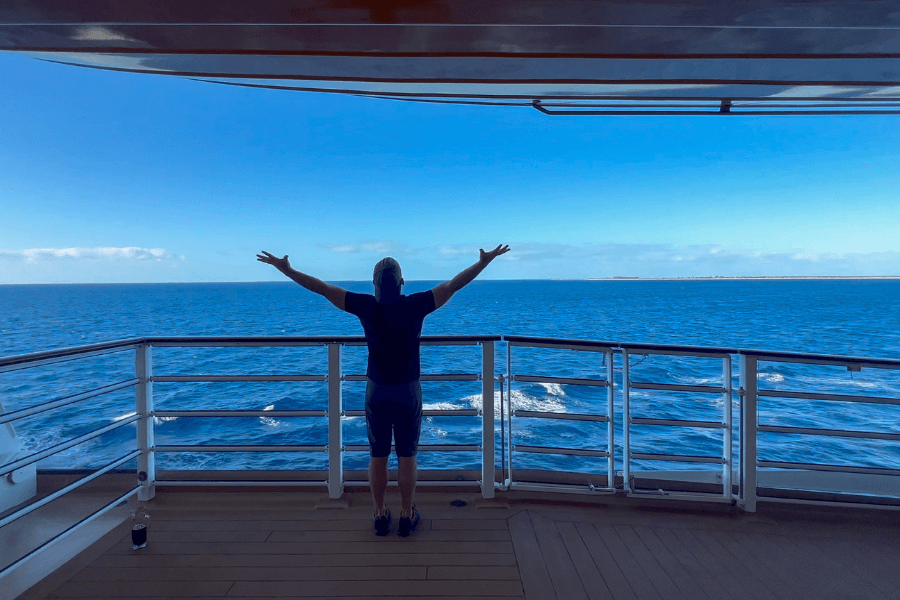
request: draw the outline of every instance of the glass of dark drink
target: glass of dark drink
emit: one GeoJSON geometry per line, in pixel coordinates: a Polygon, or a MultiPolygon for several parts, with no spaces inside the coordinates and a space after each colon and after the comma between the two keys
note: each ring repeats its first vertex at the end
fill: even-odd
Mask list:
{"type": "Polygon", "coordinates": [[[132,550],[138,550],[146,547],[148,531],[150,521],[150,517],[145,508],[142,506],[132,512],[132,527],[131,531],[132,545],[132,550]]]}

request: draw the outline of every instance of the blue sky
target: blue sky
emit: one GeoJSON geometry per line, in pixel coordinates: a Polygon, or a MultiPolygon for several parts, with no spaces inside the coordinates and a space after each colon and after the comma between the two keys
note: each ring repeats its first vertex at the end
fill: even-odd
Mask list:
{"type": "Polygon", "coordinates": [[[382,255],[396,256],[408,279],[445,280],[478,258],[478,249],[508,242],[513,250],[489,268],[486,278],[552,278],[798,275],[900,275],[900,117],[548,117],[531,109],[433,105],[225,86],[161,76],[108,72],[47,63],[0,52],[0,283],[255,281],[279,279],[277,271],[254,260],[258,250],[290,255],[294,267],[327,280],[365,280],[382,255]]]}

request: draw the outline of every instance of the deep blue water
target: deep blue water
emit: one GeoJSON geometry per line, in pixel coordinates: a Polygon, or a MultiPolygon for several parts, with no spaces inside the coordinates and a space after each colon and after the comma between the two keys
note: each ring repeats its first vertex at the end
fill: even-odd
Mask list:
{"type": "MultiPolygon", "coordinates": [[[[732,281],[475,281],[425,321],[424,334],[509,334],[627,342],[718,346],[876,357],[900,358],[900,281],[846,280],[732,281]]],[[[361,335],[358,320],[290,282],[283,283],[0,286],[0,357],[144,335],[361,335]]],[[[281,410],[326,407],[324,383],[233,384],[156,383],[155,405],[162,409],[231,408],[281,410]]],[[[325,349],[159,349],[154,350],[155,374],[325,373],[325,349]]],[[[133,353],[122,353],[0,375],[0,401],[8,411],[128,378],[133,371],[133,353]]],[[[222,418],[206,420],[181,418],[157,423],[157,443],[325,444],[328,436],[323,419],[222,418]]],[[[760,434],[760,458],[900,468],[900,443],[831,437],[760,434]]],[[[900,412],[893,406],[770,399],[760,402],[760,421],[773,424],[900,433],[900,412]]],[[[833,367],[761,363],[760,387],[900,398],[900,378],[892,372],[865,369],[857,374],[833,367]]],[[[99,427],[133,410],[134,390],[126,390],[16,423],[24,447],[43,447],[99,427]]],[[[514,408],[606,414],[605,389],[574,386],[516,384],[511,394],[514,408]]],[[[635,451],[713,456],[722,450],[722,434],[718,430],[637,426],[633,430],[635,451]]],[[[515,419],[516,444],[594,448],[606,445],[606,426],[601,424],[515,419]]],[[[197,454],[160,456],[160,465],[188,468],[322,468],[325,459],[317,454],[197,454]]],[[[598,354],[515,348],[513,373],[595,378],[605,377],[606,369],[598,354]]],[[[722,363],[715,359],[633,358],[633,380],[671,383],[716,385],[722,381],[722,363]]],[[[634,416],[717,420],[723,408],[721,395],[633,392],[634,416]]],[[[98,465],[124,453],[135,432],[126,427],[41,462],[41,467],[98,465]]],[[[424,422],[422,443],[480,443],[479,417],[434,417],[424,422]]],[[[423,349],[423,373],[476,372],[480,369],[480,348],[423,349]]],[[[471,408],[481,402],[478,382],[423,383],[426,406],[471,408]]],[[[603,460],[518,453],[515,466],[605,471],[603,460]]],[[[421,454],[422,467],[475,467],[478,457],[471,454],[421,454]]],[[[344,374],[364,372],[364,348],[345,348],[344,374]]],[[[365,444],[363,419],[346,419],[343,433],[347,444],[365,444]]],[[[361,408],[364,384],[344,383],[345,409],[361,408]]],[[[358,468],[365,464],[365,454],[350,455],[344,468],[358,468]]],[[[437,282],[410,282],[406,293],[431,288],[437,282]]],[[[342,285],[354,291],[372,291],[369,283],[351,282],[342,285]]],[[[505,347],[497,351],[498,372],[505,371],[505,347]]],[[[678,463],[645,463],[646,468],[678,468],[678,463]]]]}

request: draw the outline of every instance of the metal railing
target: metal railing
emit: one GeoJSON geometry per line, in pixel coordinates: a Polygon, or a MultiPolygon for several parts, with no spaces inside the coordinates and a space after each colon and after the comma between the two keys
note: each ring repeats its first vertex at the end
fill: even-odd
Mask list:
{"type": "MultiPolygon", "coordinates": [[[[872,369],[900,373],[900,360],[895,360],[703,347],[641,344],[496,335],[492,336],[423,336],[423,346],[481,346],[480,373],[424,373],[422,381],[481,381],[481,407],[423,411],[424,416],[481,416],[481,444],[422,444],[423,452],[478,452],[481,458],[480,488],[485,498],[494,497],[495,491],[512,489],[590,493],[655,494],[672,498],[731,502],[755,512],[757,500],[802,502],[834,500],[808,497],[817,485],[831,485],[837,475],[878,478],[880,492],[859,495],[837,490],[844,503],[898,506],[900,469],[781,460],[758,460],[759,434],[825,436],[900,442],[900,432],[848,430],[835,423],[833,427],[800,427],[758,422],[759,400],[859,403],[875,406],[899,406],[900,398],[759,387],[758,363],[799,364],[839,367],[852,373],[872,369]],[[602,458],[606,477],[588,485],[557,480],[535,481],[534,472],[524,481],[513,467],[522,454],[602,458]],[[536,411],[516,406],[511,397],[516,388],[538,384],[605,390],[606,401],[589,412],[536,411]],[[722,432],[719,455],[681,454],[634,447],[635,432],[648,428],[695,429],[722,432]],[[523,422],[591,422],[606,426],[606,444],[579,447],[523,444],[519,430],[523,422]],[[635,367],[648,357],[688,358],[721,365],[715,383],[691,384],[636,378],[635,367]],[[521,348],[572,352],[591,365],[591,377],[569,377],[521,372],[517,356],[521,348]],[[634,399],[636,393],[677,394],[720,399],[722,408],[715,419],[674,418],[653,414],[649,403],[634,399]],[[659,461],[719,465],[713,481],[717,489],[684,490],[676,475],[650,477],[659,472],[636,469],[636,465],[659,461]],[[759,485],[773,470],[803,473],[807,481],[804,494],[771,478],[759,485]],[[506,346],[506,373],[498,375],[495,360],[498,342],[506,346]],[[654,489],[640,488],[640,477],[653,479],[654,489]],[[739,388],[733,387],[733,363],[737,358],[739,388]],[[734,398],[738,398],[739,428],[734,428],[734,398]]],[[[1,528],[137,458],[137,482],[133,488],[75,526],[81,526],[134,495],[143,501],[153,498],[156,485],[313,485],[326,487],[331,498],[342,496],[345,483],[343,468],[345,453],[367,451],[367,445],[344,445],[342,418],[365,416],[362,410],[344,410],[342,394],[343,382],[365,381],[365,374],[344,374],[342,348],[366,345],[363,337],[147,337],[0,359],[0,373],[115,353],[135,352],[135,371],[119,381],[0,415],[0,425],[55,411],[124,389],[135,388],[135,412],[79,436],[10,460],[0,466],[0,477],[121,428],[135,425],[135,447],[92,473],[0,519],[1,528]],[[327,407],[323,410],[159,410],[154,407],[153,383],[198,383],[203,382],[319,382],[327,384],[327,407]],[[327,456],[328,466],[321,479],[284,481],[160,480],[156,471],[156,454],[188,452],[317,452],[327,456]],[[328,425],[328,444],[250,445],[156,444],[155,419],[165,417],[249,417],[326,418],[328,425]],[[268,347],[318,347],[327,349],[327,371],[313,374],[154,374],[153,349],[169,347],[268,347]]],[[[424,481],[423,485],[474,485],[472,481],[424,481]]],[[[53,539],[31,553],[40,552],[53,539]]]]}

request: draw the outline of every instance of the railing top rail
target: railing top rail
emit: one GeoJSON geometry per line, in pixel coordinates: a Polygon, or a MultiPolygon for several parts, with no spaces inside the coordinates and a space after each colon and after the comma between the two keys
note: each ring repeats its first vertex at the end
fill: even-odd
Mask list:
{"type": "Polygon", "coordinates": [[[0,357],[0,369],[9,367],[26,366],[30,363],[40,362],[50,360],[68,358],[76,358],[80,355],[102,353],[106,351],[113,351],[122,350],[139,345],[144,342],[144,338],[133,338],[81,346],[17,355],[6,357],[0,357]]]}
{"type": "MultiPolygon", "coordinates": [[[[317,346],[337,343],[347,345],[365,345],[366,341],[364,336],[164,336],[142,338],[144,342],[158,347],[207,346],[211,347],[240,345],[245,346],[317,346]]],[[[501,335],[450,335],[448,336],[421,336],[421,342],[426,345],[455,344],[474,344],[483,342],[500,341],[501,335]]]]}
{"type": "Polygon", "coordinates": [[[900,360],[896,359],[869,357],[860,357],[806,353],[751,350],[744,349],[736,352],[741,354],[754,357],[758,360],[766,361],[823,364],[831,364],[839,366],[858,366],[862,367],[895,369],[900,368],[900,360]]]}
{"type": "MultiPolygon", "coordinates": [[[[424,345],[464,345],[503,341],[523,345],[534,344],[558,346],[562,348],[570,348],[627,350],[633,353],[685,354],[698,356],[741,355],[751,356],[759,360],[894,369],[900,368],[900,359],[835,355],[722,347],[661,344],[652,344],[512,335],[444,335],[440,336],[424,336],[420,339],[424,345]]],[[[160,347],[220,347],[235,346],[258,347],[315,346],[337,343],[345,345],[365,345],[365,336],[147,336],[26,354],[0,357],[0,371],[27,367],[31,364],[66,359],[76,359],[83,355],[93,355],[127,349],[145,343],[160,347]]]]}
{"type": "Polygon", "coordinates": [[[544,337],[513,335],[502,335],[502,341],[523,344],[533,344],[556,345],[563,347],[607,348],[613,348],[619,345],[615,342],[577,339],[554,338],[544,337]]]}
{"type": "Polygon", "coordinates": [[[144,338],[145,343],[158,347],[178,347],[201,346],[207,347],[228,346],[253,346],[264,347],[293,346],[319,346],[336,343],[365,343],[365,336],[152,336],[144,338]]]}
{"type": "Polygon", "coordinates": [[[687,354],[701,356],[717,356],[738,354],[742,351],[734,348],[705,346],[696,346],[673,344],[649,344],[622,342],[616,344],[615,347],[627,350],[632,353],[638,353],[645,352],[649,354],[657,353],[662,354],[687,354]]]}

